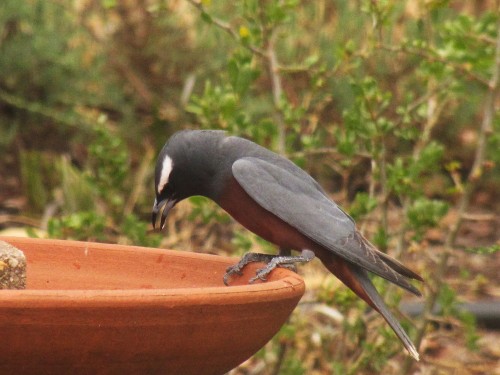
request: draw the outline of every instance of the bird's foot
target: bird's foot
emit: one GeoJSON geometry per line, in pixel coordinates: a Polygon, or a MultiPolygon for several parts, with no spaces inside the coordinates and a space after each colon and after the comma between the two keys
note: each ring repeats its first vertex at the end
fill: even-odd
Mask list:
{"type": "Polygon", "coordinates": [[[301,263],[308,262],[314,258],[315,256],[313,252],[309,250],[303,250],[300,256],[280,255],[275,255],[256,253],[246,253],[238,263],[226,269],[226,273],[223,278],[224,285],[229,285],[230,276],[237,275],[241,276],[243,268],[248,264],[254,262],[262,262],[268,265],[256,271],[256,276],[250,279],[248,283],[252,283],[258,280],[266,281],[268,275],[277,267],[281,267],[296,271],[296,263],[301,263]]]}
{"type": "Polygon", "coordinates": [[[296,263],[305,263],[311,261],[315,256],[314,252],[307,250],[303,250],[300,256],[283,256],[281,255],[275,256],[270,260],[264,268],[258,269],[255,276],[249,280],[250,284],[258,280],[265,281],[267,280],[267,276],[277,267],[281,267],[289,269],[296,270],[296,263]]]}
{"type": "Polygon", "coordinates": [[[259,262],[268,263],[272,261],[272,259],[276,257],[275,255],[258,253],[253,253],[249,252],[244,254],[244,255],[238,263],[232,266],[230,266],[226,269],[226,273],[223,278],[223,281],[226,286],[228,286],[230,277],[236,274],[237,275],[241,276],[243,268],[248,264],[254,262],[259,262]]]}

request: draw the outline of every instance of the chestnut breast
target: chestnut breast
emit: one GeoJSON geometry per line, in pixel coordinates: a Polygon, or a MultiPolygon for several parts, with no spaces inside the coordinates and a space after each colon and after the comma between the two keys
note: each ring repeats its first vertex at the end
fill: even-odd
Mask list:
{"type": "Polygon", "coordinates": [[[249,230],[268,241],[284,248],[299,250],[306,249],[312,250],[319,246],[294,228],[269,211],[263,208],[250,197],[239,184],[235,178],[231,177],[226,185],[226,187],[218,200],[218,204],[227,212],[241,224],[249,230]]]}

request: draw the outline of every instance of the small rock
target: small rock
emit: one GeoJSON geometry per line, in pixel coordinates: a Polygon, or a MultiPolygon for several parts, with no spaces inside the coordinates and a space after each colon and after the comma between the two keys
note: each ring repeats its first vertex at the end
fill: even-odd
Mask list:
{"type": "Polygon", "coordinates": [[[26,259],[23,252],[6,242],[0,240],[0,289],[25,289],[26,285],[26,259]]]}

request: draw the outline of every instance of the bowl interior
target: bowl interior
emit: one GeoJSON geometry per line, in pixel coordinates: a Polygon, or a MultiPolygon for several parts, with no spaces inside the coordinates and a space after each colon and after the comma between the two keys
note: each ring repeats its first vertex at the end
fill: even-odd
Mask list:
{"type": "MultiPolygon", "coordinates": [[[[211,255],[159,249],[88,242],[48,240],[10,237],[2,239],[25,252],[27,260],[27,289],[58,290],[76,289],[89,290],[110,289],[167,289],[213,287],[225,287],[222,281],[226,268],[238,261],[238,259],[211,255]]],[[[231,281],[231,286],[248,285],[248,280],[262,264],[250,264],[242,277],[234,277],[231,281]]],[[[270,275],[269,281],[277,280],[283,277],[284,270],[277,270],[270,275]]]]}

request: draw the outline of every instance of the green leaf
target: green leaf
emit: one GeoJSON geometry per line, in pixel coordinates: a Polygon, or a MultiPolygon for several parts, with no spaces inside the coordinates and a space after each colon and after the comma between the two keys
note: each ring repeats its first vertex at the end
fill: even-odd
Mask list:
{"type": "Polygon", "coordinates": [[[408,210],[407,216],[410,226],[415,229],[422,229],[435,226],[447,212],[449,207],[446,202],[438,200],[432,200],[422,197],[415,200],[408,210]]]}
{"type": "Polygon", "coordinates": [[[500,251],[500,244],[494,244],[492,245],[488,246],[468,247],[464,250],[470,253],[482,255],[491,255],[496,253],[500,251]]]}
{"type": "Polygon", "coordinates": [[[349,208],[349,213],[355,220],[359,220],[360,217],[367,214],[375,209],[377,205],[377,199],[373,197],[370,197],[368,193],[362,192],[357,193],[353,202],[349,208]]]}
{"type": "Polygon", "coordinates": [[[213,23],[213,19],[212,18],[206,11],[202,11],[200,15],[202,20],[208,24],[212,24],[213,23]]]}

